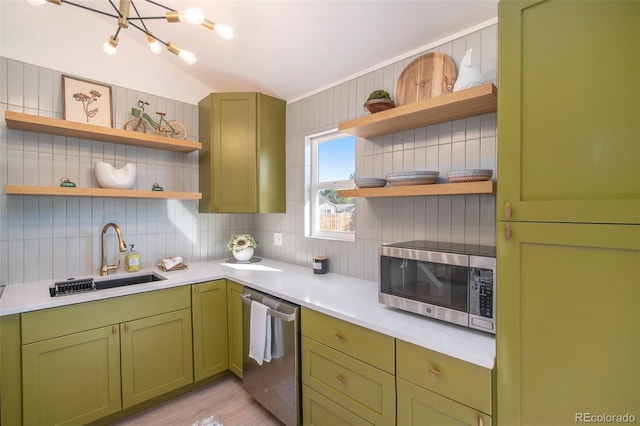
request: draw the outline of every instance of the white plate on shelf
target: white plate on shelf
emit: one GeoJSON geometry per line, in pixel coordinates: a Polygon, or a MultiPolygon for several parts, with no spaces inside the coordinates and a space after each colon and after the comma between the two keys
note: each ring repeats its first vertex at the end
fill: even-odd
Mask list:
{"type": "Polygon", "coordinates": [[[467,170],[452,170],[447,173],[447,179],[451,182],[467,182],[486,181],[490,179],[493,174],[493,170],[481,169],[469,169],[467,170]]]}

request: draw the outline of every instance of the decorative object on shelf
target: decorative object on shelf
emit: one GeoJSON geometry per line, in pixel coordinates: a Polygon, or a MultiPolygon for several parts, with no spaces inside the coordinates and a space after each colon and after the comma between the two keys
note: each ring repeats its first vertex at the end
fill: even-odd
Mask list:
{"type": "Polygon", "coordinates": [[[447,179],[451,182],[457,183],[460,182],[471,182],[486,181],[490,179],[493,174],[493,170],[481,169],[469,169],[467,170],[452,170],[447,173],[447,179]]]}
{"type": "Polygon", "coordinates": [[[376,90],[370,94],[367,100],[364,104],[364,108],[369,112],[373,114],[379,112],[389,109],[394,108],[395,104],[391,98],[388,92],[384,90],[376,90]]]}
{"type": "Polygon", "coordinates": [[[432,184],[436,182],[440,172],[434,171],[407,171],[405,172],[399,172],[389,173],[386,178],[386,181],[390,184],[395,186],[414,185],[419,185],[432,184]]]}
{"type": "Polygon", "coordinates": [[[66,177],[62,177],[60,180],[60,187],[76,187],[76,184],[66,177]]]}
{"type": "Polygon", "coordinates": [[[123,189],[131,189],[134,185],[136,177],[136,164],[130,163],[125,164],[122,168],[118,169],[106,162],[96,161],[94,169],[97,180],[99,184],[102,188],[123,189]]]}
{"type": "Polygon", "coordinates": [[[384,178],[354,178],[354,184],[359,188],[366,188],[383,187],[387,185],[387,180],[384,178]]]}
{"type": "Polygon", "coordinates": [[[227,244],[227,251],[230,251],[238,262],[249,262],[253,256],[255,247],[257,247],[257,244],[253,237],[249,234],[237,234],[233,235],[227,244]]]}
{"type": "Polygon", "coordinates": [[[187,138],[187,131],[186,126],[182,123],[174,120],[168,121],[164,118],[166,114],[163,112],[155,112],[159,117],[159,121],[157,122],[152,119],[145,111],[145,105],[149,105],[149,103],[139,99],[138,104],[138,108],[134,107],[131,108],[131,114],[133,117],[124,124],[123,129],[126,130],[136,132],[146,133],[146,123],[142,120],[146,120],[152,127],[155,132],[167,137],[185,139],[187,138]]]}
{"type": "Polygon", "coordinates": [[[164,188],[162,187],[157,183],[153,183],[152,187],[151,188],[152,191],[164,191],[164,188]]]}
{"type": "Polygon", "coordinates": [[[482,78],[478,61],[475,57],[472,56],[472,47],[466,51],[466,52],[460,64],[458,76],[453,87],[454,92],[481,84],[482,82],[482,78]]]}
{"type": "Polygon", "coordinates": [[[114,13],[115,5],[111,0],[104,1],[106,10],[97,9],[84,4],[79,4],[65,0],[28,0],[35,5],[40,5],[48,2],[58,5],[67,4],[117,19],[118,26],[115,32],[103,45],[104,52],[109,55],[115,55],[119,41],[118,36],[121,29],[126,29],[130,25],[145,35],[151,51],[156,54],[162,52],[162,45],[166,46],[167,50],[176,55],[188,64],[196,63],[196,55],[189,51],[181,49],[170,41],[166,42],[155,36],[149,29],[145,20],[151,20],[166,19],[168,23],[185,22],[200,25],[207,29],[217,31],[224,39],[231,39],[233,35],[233,29],[226,25],[217,24],[205,18],[202,11],[198,8],[191,8],[180,12],[151,0],[146,0],[146,3],[168,10],[162,15],[141,16],[139,12],[142,8],[138,8],[132,0],[120,0],[118,9],[114,13]],[[131,9],[135,12],[135,16],[130,16],[131,9]]]}
{"type": "Polygon", "coordinates": [[[455,62],[447,55],[439,52],[423,54],[411,62],[401,73],[396,84],[395,93],[396,105],[403,105],[412,103],[438,96],[443,94],[452,92],[457,75],[455,62]]]}
{"type": "Polygon", "coordinates": [[[157,267],[161,270],[165,272],[185,269],[188,267],[186,258],[179,256],[171,258],[162,258],[158,259],[157,267]]]}
{"type": "Polygon", "coordinates": [[[63,103],[64,120],[109,127],[112,127],[113,123],[112,111],[111,86],[97,82],[73,77],[66,75],[62,75],[63,103]]]}

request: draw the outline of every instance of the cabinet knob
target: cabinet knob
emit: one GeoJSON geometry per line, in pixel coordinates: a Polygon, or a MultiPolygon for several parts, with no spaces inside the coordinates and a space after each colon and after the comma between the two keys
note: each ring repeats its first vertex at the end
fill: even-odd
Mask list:
{"type": "Polygon", "coordinates": [[[508,241],[510,240],[511,232],[510,224],[505,224],[504,237],[506,241],[508,241]]]}
{"type": "Polygon", "coordinates": [[[510,202],[506,202],[505,205],[505,211],[504,209],[505,219],[507,220],[511,220],[511,206],[510,202]]]}
{"type": "Polygon", "coordinates": [[[441,376],[444,374],[439,370],[434,368],[430,368],[428,371],[433,374],[437,376],[441,376]]]}

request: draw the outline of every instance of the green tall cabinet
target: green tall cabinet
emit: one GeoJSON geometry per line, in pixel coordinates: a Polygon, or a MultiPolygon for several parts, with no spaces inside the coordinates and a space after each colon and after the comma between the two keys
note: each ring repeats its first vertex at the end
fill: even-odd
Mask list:
{"type": "Polygon", "coordinates": [[[584,421],[587,415],[633,415],[640,419],[640,265],[640,147],[637,124],[640,120],[640,49],[640,2],[636,1],[499,1],[499,53],[497,240],[497,424],[514,425],[564,425],[584,421]]]}
{"type": "Polygon", "coordinates": [[[228,213],[276,213],[285,212],[285,136],[286,102],[282,100],[260,93],[212,93],[199,102],[199,138],[204,147],[199,154],[199,177],[200,191],[203,196],[199,206],[200,212],[228,213]]]}
{"type": "Polygon", "coordinates": [[[222,279],[192,285],[192,310],[193,332],[194,362],[194,379],[198,381],[224,371],[228,369],[227,328],[227,293],[226,280],[222,279]]]}
{"type": "Polygon", "coordinates": [[[245,286],[227,279],[227,302],[228,316],[227,320],[228,328],[228,344],[229,370],[242,379],[243,373],[243,324],[242,301],[241,297],[245,286]]]}

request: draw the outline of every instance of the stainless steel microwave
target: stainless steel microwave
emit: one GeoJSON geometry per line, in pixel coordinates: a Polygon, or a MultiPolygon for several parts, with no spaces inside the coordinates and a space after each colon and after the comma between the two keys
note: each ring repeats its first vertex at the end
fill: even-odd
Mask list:
{"type": "Polygon", "coordinates": [[[496,300],[496,270],[495,247],[486,246],[416,240],[405,242],[380,245],[379,303],[422,315],[495,334],[496,330],[495,312],[496,300]]]}

